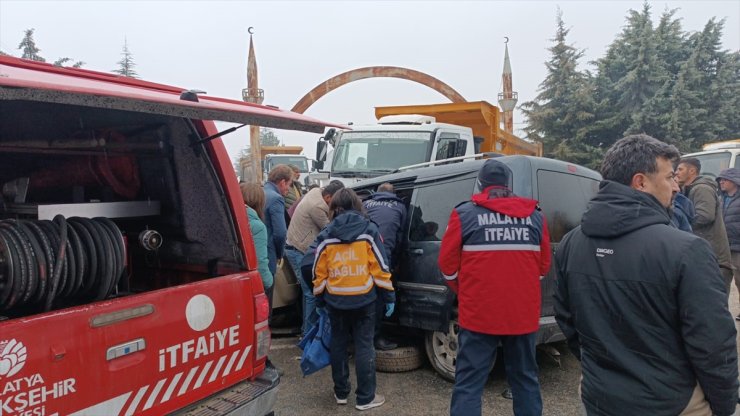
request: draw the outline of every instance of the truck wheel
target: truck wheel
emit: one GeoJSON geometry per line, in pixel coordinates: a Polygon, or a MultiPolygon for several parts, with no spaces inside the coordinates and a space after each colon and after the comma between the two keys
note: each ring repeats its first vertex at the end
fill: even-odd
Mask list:
{"type": "Polygon", "coordinates": [[[441,375],[446,380],[454,382],[455,376],[455,369],[458,347],[458,341],[459,327],[456,315],[449,323],[449,328],[447,333],[439,331],[428,331],[425,335],[425,347],[428,359],[437,373],[441,375]]]}
{"type": "Polygon", "coordinates": [[[392,373],[412,371],[418,368],[422,365],[423,359],[420,348],[416,346],[405,346],[386,351],[376,350],[376,370],[382,372],[392,373]]]}

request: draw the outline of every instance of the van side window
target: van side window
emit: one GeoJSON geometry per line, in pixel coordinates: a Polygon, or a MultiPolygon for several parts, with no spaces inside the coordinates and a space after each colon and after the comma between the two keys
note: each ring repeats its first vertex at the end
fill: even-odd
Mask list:
{"type": "Polygon", "coordinates": [[[721,171],[730,167],[731,158],[732,154],[728,151],[724,151],[720,152],[716,152],[696,155],[694,156],[701,161],[701,174],[713,178],[715,178],[721,171]]]}
{"type": "Polygon", "coordinates": [[[537,174],[539,195],[538,200],[547,220],[551,241],[559,242],[565,234],[580,224],[582,216],[590,199],[595,196],[598,190],[599,180],[564,173],[538,169],[537,174]]]}
{"type": "Polygon", "coordinates": [[[410,235],[410,241],[440,241],[446,229],[450,214],[455,206],[461,202],[470,200],[474,187],[475,178],[467,178],[465,179],[442,183],[435,183],[430,186],[421,187],[417,189],[416,197],[411,206],[410,235]]]}

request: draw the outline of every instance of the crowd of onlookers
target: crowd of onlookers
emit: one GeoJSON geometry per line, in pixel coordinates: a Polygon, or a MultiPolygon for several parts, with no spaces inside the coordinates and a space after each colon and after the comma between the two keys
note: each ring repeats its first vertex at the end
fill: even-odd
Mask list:
{"type": "Polygon", "coordinates": [[[406,213],[405,204],[394,195],[392,184],[383,184],[372,197],[363,203],[352,190],[345,188],[341,181],[333,181],[323,188],[311,186],[304,195],[298,182],[300,172],[295,166],[278,165],[270,171],[264,186],[253,183],[241,183],[241,188],[257,253],[259,268],[266,294],[272,304],[273,277],[277,271],[279,259],[286,258],[301,285],[303,321],[301,331],[304,336],[318,321],[318,308],[325,308],[330,318],[332,338],[330,352],[335,398],[338,404],[346,404],[350,389],[347,347],[351,338],[354,345],[358,380],[356,408],[363,411],[384,404],[383,396],[375,393],[375,349],[392,349],[397,346],[380,335],[380,315],[391,316],[395,306],[395,297],[390,279],[392,256],[406,213]]]}
{"type": "MultiPolygon", "coordinates": [[[[601,168],[603,179],[579,226],[563,237],[552,260],[556,274],[555,312],[557,321],[574,355],[581,361],[582,377],[579,389],[585,415],[734,415],[738,397],[737,334],[728,305],[732,279],[740,290],[740,171],[734,168],[723,170],[716,179],[702,173],[699,159],[681,158],[677,148],[645,135],[633,135],[616,142],[606,153],[601,168]]],[[[347,404],[350,391],[347,346],[353,341],[357,376],[356,409],[365,410],[382,405],[386,399],[375,391],[375,349],[392,349],[396,345],[380,336],[379,321],[394,313],[395,298],[390,276],[407,208],[388,182],[363,202],[339,181],[301,193],[297,170],[281,164],[272,169],[265,185],[242,184],[265,291],[270,296],[278,259],[286,258],[302,285],[303,335],[317,322],[317,307],[327,311],[331,324],[330,357],[336,404],[347,404]]],[[[460,326],[454,387],[450,407],[451,415],[481,415],[481,394],[499,346],[503,346],[505,368],[512,393],[514,415],[542,415],[542,407],[535,348],[541,305],[540,279],[551,269],[551,252],[547,221],[536,201],[512,194],[510,169],[497,159],[486,160],[478,175],[479,192],[453,209],[443,238],[438,261],[446,283],[457,294],[460,326]],[[498,221],[479,220],[494,212],[498,221]]]]}

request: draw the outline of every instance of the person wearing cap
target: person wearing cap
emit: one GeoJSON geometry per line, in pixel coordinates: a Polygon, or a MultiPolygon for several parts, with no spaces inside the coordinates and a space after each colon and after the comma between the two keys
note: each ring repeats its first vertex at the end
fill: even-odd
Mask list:
{"type": "Polygon", "coordinates": [[[451,402],[450,414],[464,416],[480,415],[482,392],[492,365],[495,361],[498,344],[502,344],[507,378],[512,389],[514,415],[519,416],[542,415],[542,404],[536,359],[536,336],[539,325],[541,299],[540,280],[549,270],[551,257],[549,235],[546,221],[535,200],[515,196],[511,191],[512,171],[499,160],[491,159],[485,162],[478,174],[478,186],[482,191],[454,208],[442,240],[438,263],[449,287],[457,294],[460,327],[454,386],[451,402]]]}
{"type": "Polygon", "coordinates": [[[597,194],[590,202],[580,224],[562,238],[555,255],[556,287],[554,296],[555,316],[573,354],[582,363],[581,400],[588,415],[611,416],[636,415],[665,416],[728,416],[734,414],[738,395],[737,333],[727,304],[722,277],[709,243],[696,235],[682,231],[671,225],[668,209],[677,184],[674,180],[673,162],[681,156],[677,148],[644,134],[637,134],[620,139],[606,152],[601,167],[602,180],[597,194]]]}
{"type": "MultiPolygon", "coordinates": [[[[403,240],[403,227],[407,213],[406,205],[394,192],[394,188],[391,183],[385,182],[378,186],[377,191],[363,202],[363,206],[369,218],[378,225],[382,238],[389,267],[392,272],[397,260],[395,254],[398,242],[403,240]]],[[[375,336],[375,348],[379,350],[391,350],[397,348],[398,344],[386,338],[382,332],[382,319],[376,319],[375,336]]],[[[380,316],[384,306],[383,302],[377,302],[377,315],[380,316]]]]}
{"type": "MultiPolygon", "coordinates": [[[[740,185],[740,170],[734,168],[730,168],[722,171],[717,179],[720,188],[722,199],[722,206],[723,218],[729,242],[732,262],[734,269],[733,275],[735,284],[740,293],[740,193],[738,189],[740,185]]],[[[740,315],[736,315],[735,319],[740,321],[740,315]]]]}

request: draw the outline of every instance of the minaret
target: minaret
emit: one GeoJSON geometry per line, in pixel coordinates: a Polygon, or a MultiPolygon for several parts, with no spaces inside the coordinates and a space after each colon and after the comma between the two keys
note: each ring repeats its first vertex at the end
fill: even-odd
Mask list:
{"type": "Polygon", "coordinates": [[[513,91],[512,82],[512,73],[508,50],[508,37],[506,37],[505,46],[505,53],[504,66],[502,76],[503,92],[498,94],[498,99],[499,105],[504,116],[504,128],[506,132],[513,133],[513,111],[518,100],[518,92],[513,91]]]}
{"type": "MultiPolygon", "coordinates": [[[[252,37],[253,33],[253,28],[249,26],[248,31],[250,35],[247,70],[247,88],[242,90],[242,97],[245,102],[257,104],[262,104],[264,99],[264,91],[258,87],[258,72],[252,37]]],[[[250,125],[250,158],[253,182],[262,183],[262,170],[260,157],[261,153],[260,133],[259,126],[250,125]]]]}

